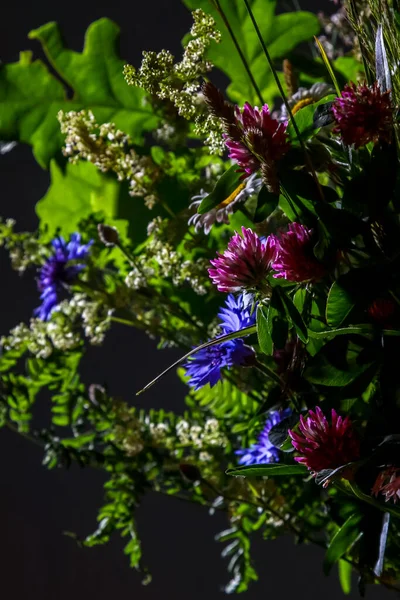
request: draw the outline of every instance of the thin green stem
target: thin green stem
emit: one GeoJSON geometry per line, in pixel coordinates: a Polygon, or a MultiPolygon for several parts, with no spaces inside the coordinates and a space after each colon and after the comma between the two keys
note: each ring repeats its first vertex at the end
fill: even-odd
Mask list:
{"type": "Polygon", "coordinates": [[[229,33],[238,53],[246,71],[253,86],[261,104],[261,105],[265,104],[260,90],[256,82],[249,66],[241,48],[225,14],[220,4],[219,0],[212,0],[213,4],[223,20],[225,25],[227,28],[229,33]]]}
{"type": "Polygon", "coordinates": [[[168,214],[174,219],[176,219],[176,215],[165,201],[163,201],[162,200],[161,205],[168,214]]]}
{"type": "Polygon", "coordinates": [[[277,373],[270,368],[265,365],[260,363],[256,363],[254,366],[256,370],[260,372],[264,376],[270,379],[271,379],[276,383],[282,386],[283,385],[283,381],[282,380],[277,373]]]}
{"type": "Polygon", "coordinates": [[[121,318],[113,316],[110,316],[109,319],[114,322],[118,323],[132,327],[136,327],[137,325],[133,322],[126,319],[121,318]]]}
{"type": "Polygon", "coordinates": [[[252,22],[260,43],[268,62],[280,93],[281,95],[298,139],[304,154],[306,163],[313,177],[322,201],[325,201],[322,189],[313,165],[299,130],[283,88],[273,64],[268,50],[264,41],[248,0],[244,0],[245,5],[252,22]]]}
{"type": "Polygon", "coordinates": [[[136,262],[130,254],[126,249],[121,243],[120,240],[116,245],[116,246],[122,253],[127,259],[130,265],[139,268],[136,262]]]}

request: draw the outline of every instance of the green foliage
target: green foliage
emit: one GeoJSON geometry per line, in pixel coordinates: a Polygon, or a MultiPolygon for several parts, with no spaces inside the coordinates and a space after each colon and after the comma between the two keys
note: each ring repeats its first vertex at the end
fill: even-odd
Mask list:
{"type": "Polygon", "coordinates": [[[279,464],[270,463],[250,466],[242,466],[228,470],[226,474],[230,475],[248,477],[273,477],[290,475],[301,476],[305,476],[308,472],[306,468],[299,464],[279,464]]]}
{"type": "Polygon", "coordinates": [[[295,330],[300,340],[307,344],[308,341],[308,336],[307,329],[301,316],[298,310],[293,302],[289,296],[283,292],[280,292],[280,298],[287,318],[289,322],[295,330]]]}
{"type": "Polygon", "coordinates": [[[267,308],[261,305],[257,306],[257,329],[258,341],[261,351],[268,355],[271,355],[273,350],[272,338],[270,329],[269,324],[269,314],[271,310],[269,306],[267,310],[267,308]]]}
{"type": "MultiPolygon", "coordinates": [[[[302,140],[306,140],[316,133],[315,128],[316,130],[314,116],[317,108],[335,99],[335,95],[328,95],[317,102],[308,106],[306,106],[299,110],[294,116],[294,118],[302,140]]],[[[292,122],[290,120],[287,130],[288,134],[291,139],[292,143],[296,143],[298,141],[298,137],[292,122]]]]}
{"type": "Polygon", "coordinates": [[[32,146],[35,157],[41,166],[47,167],[51,159],[59,153],[63,142],[57,118],[58,110],[71,111],[90,109],[100,123],[112,121],[138,144],[142,141],[144,132],[153,129],[158,121],[149,105],[145,103],[144,94],[140,89],[126,86],[122,72],[124,61],[118,57],[117,50],[119,27],[108,19],[101,19],[90,26],[87,32],[83,53],[77,53],[65,47],[57,24],[53,22],[31,32],[29,37],[40,41],[47,58],[60,79],[53,76],[45,64],[39,60],[32,61],[31,52],[22,52],[19,62],[2,65],[0,71],[0,139],[26,142],[32,146]],[[69,101],[63,81],[74,90],[73,98],[69,101]]]}
{"type": "MultiPolygon", "coordinates": [[[[256,533],[269,540],[282,533],[294,533],[297,540],[326,545],[325,574],[337,563],[343,592],[351,591],[350,561],[366,581],[391,581],[391,570],[398,571],[398,509],[379,482],[398,477],[400,461],[397,432],[399,387],[396,374],[400,328],[398,131],[396,118],[392,143],[374,140],[359,148],[347,148],[332,125],[331,95],[311,105],[308,96],[295,115],[304,147],[300,145],[289,122],[290,149],[281,160],[264,159],[269,146],[257,146],[257,126],[246,132],[240,140],[263,181],[262,189],[231,215],[221,213],[245,183],[237,166],[207,153],[197,142],[223,147],[222,124],[197,95],[201,79],[212,67],[202,60],[208,47],[208,58],[230,78],[227,94],[237,103],[261,103],[218,10],[221,5],[265,100],[272,105],[278,91],[244,4],[239,0],[184,0],[185,5],[213,14],[224,38],[218,47],[208,41],[218,39],[212,20],[200,10],[194,16],[195,30],[185,41],[184,59],[178,64],[168,52],[147,54],[140,75],[129,67],[130,81],[150,90],[151,98],[133,85],[125,85],[117,49],[118,27],[105,18],[90,25],[82,54],[65,48],[56,23],[50,23],[29,34],[41,43],[53,71],[23,52],[19,62],[0,67],[0,139],[29,143],[40,165],[50,168],[51,186],[37,206],[41,229],[35,234],[15,232],[13,221],[0,222],[0,244],[9,251],[13,267],[21,273],[29,268],[37,272],[55,251],[49,242],[56,236],[80,232],[84,241],[93,240],[88,256],[57,265],[54,290],[63,292],[47,322],[36,319],[16,327],[1,343],[0,425],[24,434],[43,446],[45,466],[49,469],[77,464],[106,472],[105,498],[95,531],[79,543],[88,547],[107,543],[117,532],[125,541],[125,552],[132,567],[140,569],[148,581],[136,528],[136,510],[150,490],[226,512],[229,525],[216,539],[224,543],[230,579],[225,592],[244,592],[257,577],[251,558],[251,542],[256,533]],[[212,347],[209,369],[218,368],[219,345],[241,339],[253,349],[245,364],[228,364],[216,385],[188,391],[184,415],[135,408],[93,382],[87,387],[79,377],[86,344],[102,343],[104,332],[114,323],[139,328],[157,341],[159,348],[174,347],[181,357],[143,388],[142,393],[201,350],[203,358],[212,347]],[[240,265],[254,278],[250,300],[257,324],[240,329],[241,316],[235,314],[224,335],[216,317],[225,299],[208,280],[209,261],[226,248],[234,231],[246,225],[262,236],[278,235],[290,221],[313,231],[292,241],[293,268],[318,260],[320,270],[293,281],[274,276],[273,267],[262,282],[247,250],[240,265]],[[289,429],[299,430],[299,418],[319,405],[328,419],[332,407],[344,418],[350,416],[361,452],[351,459],[337,458],[341,447],[332,431],[317,443],[322,466],[315,474],[310,465],[297,463],[289,429]],[[48,428],[34,429],[35,402],[49,399],[48,428]],[[273,462],[245,464],[263,446],[274,445],[273,462]],[[191,197],[212,190],[200,203],[195,227],[189,227],[191,197]],[[266,432],[265,420],[290,407],[292,413],[266,432]],[[59,132],[58,111],[85,111],[60,117],[65,141],[59,132]],[[269,193],[271,172],[280,184],[277,193],[269,193]],[[155,129],[156,146],[144,133],[155,129]],[[79,273],[64,272],[78,261],[79,273]],[[218,206],[222,222],[212,222],[218,206]]],[[[275,66],[285,59],[285,81],[290,96],[297,88],[295,68],[300,69],[300,86],[331,75],[338,88],[362,70],[354,52],[335,60],[315,59],[304,44],[301,57],[293,51],[319,31],[316,16],[300,11],[275,15],[275,0],[249,1],[275,66]]],[[[376,75],[385,87],[391,70],[395,93],[398,84],[388,32],[378,28],[376,75]]],[[[318,428],[309,423],[311,435],[319,436],[318,428]]],[[[362,52],[371,44],[365,37],[362,52]]],[[[188,384],[181,368],[177,374],[188,384]]]]}
{"type": "Polygon", "coordinates": [[[357,513],[352,514],[338,530],[331,540],[324,558],[323,568],[326,575],[329,573],[333,565],[347,553],[358,537],[360,533],[360,527],[361,515],[357,513]]]}
{"type": "Polygon", "coordinates": [[[115,178],[110,175],[102,173],[93,165],[87,162],[79,162],[75,164],[67,163],[63,169],[57,161],[53,159],[50,164],[51,185],[43,198],[37,203],[36,210],[42,227],[47,229],[49,236],[53,237],[56,230],[67,236],[77,230],[80,223],[94,214],[100,214],[107,224],[116,227],[122,240],[129,240],[136,245],[143,241],[146,237],[146,227],[148,222],[149,212],[144,203],[143,198],[130,196],[127,184],[121,185],[115,178]]]}
{"type": "Polygon", "coordinates": [[[326,320],[328,325],[332,327],[339,327],[346,319],[348,317],[355,305],[355,302],[347,291],[341,287],[339,282],[334,282],[329,292],[326,308],[326,320]]]}
{"type": "Polygon", "coordinates": [[[371,367],[371,362],[364,363],[359,361],[357,356],[348,359],[340,368],[334,364],[334,360],[331,354],[330,357],[320,352],[310,363],[305,373],[305,377],[312,383],[331,387],[341,387],[346,386],[353,382],[371,367]]]}
{"type": "MultiPolygon", "coordinates": [[[[228,378],[225,378],[214,387],[205,386],[197,391],[192,390],[186,399],[187,405],[199,407],[203,409],[211,410],[216,417],[224,419],[233,419],[240,416],[242,418],[251,416],[255,411],[257,407],[257,403],[252,397],[235,386],[228,378]]],[[[180,372],[181,378],[184,379],[183,372],[180,372]]]]}
{"type": "MultiPolygon", "coordinates": [[[[53,159],[50,163],[51,184],[46,194],[37,204],[36,211],[43,227],[47,227],[51,236],[59,228],[63,235],[67,235],[77,230],[79,223],[93,213],[99,211],[103,211],[106,218],[111,219],[117,217],[118,198],[121,192],[120,186],[114,178],[106,176],[98,171],[95,166],[89,163],[80,162],[76,164],[67,164],[64,169],[53,159]]],[[[118,229],[123,224],[117,223],[118,229]]]]}
{"type": "Polygon", "coordinates": [[[268,191],[264,185],[258,194],[257,205],[256,211],[254,217],[254,223],[262,222],[272,214],[277,207],[279,199],[279,196],[268,191]]]}
{"type": "MultiPolygon", "coordinates": [[[[268,48],[271,58],[275,61],[284,59],[297,45],[312,38],[319,30],[318,20],[313,14],[302,11],[275,15],[276,2],[272,0],[251,0],[250,5],[261,31],[263,39],[268,48]]],[[[253,104],[259,104],[260,100],[255,91],[232,40],[215,5],[206,0],[184,0],[184,4],[190,9],[202,8],[213,16],[222,35],[222,41],[217,47],[213,46],[208,50],[208,56],[215,66],[222,70],[229,78],[231,82],[227,89],[227,93],[233,101],[242,104],[247,101],[253,104]]],[[[275,83],[244,4],[241,0],[220,0],[221,6],[242,50],[253,75],[261,91],[264,102],[272,104],[274,99],[278,94],[275,83]]]]}
{"type": "Polygon", "coordinates": [[[216,540],[220,542],[230,542],[224,549],[221,554],[223,558],[229,558],[228,568],[228,572],[231,578],[228,584],[224,587],[224,591],[229,594],[234,592],[239,593],[246,591],[251,582],[256,581],[258,577],[253,565],[250,553],[251,544],[249,534],[256,530],[261,526],[263,519],[258,519],[253,523],[247,516],[245,527],[243,523],[222,532],[216,536],[216,540]]]}
{"type": "MultiPolygon", "coordinates": [[[[238,171],[237,165],[234,164],[219,178],[212,192],[205,197],[201,203],[198,209],[199,214],[203,214],[218,206],[220,204],[228,200],[238,189],[241,184],[242,173],[238,171]]],[[[241,187],[245,187],[243,183],[241,187]]]]}
{"type": "Polygon", "coordinates": [[[351,584],[352,568],[351,564],[341,559],[338,562],[338,567],[339,579],[342,590],[344,594],[348,595],[351,591],[351,584]]]}

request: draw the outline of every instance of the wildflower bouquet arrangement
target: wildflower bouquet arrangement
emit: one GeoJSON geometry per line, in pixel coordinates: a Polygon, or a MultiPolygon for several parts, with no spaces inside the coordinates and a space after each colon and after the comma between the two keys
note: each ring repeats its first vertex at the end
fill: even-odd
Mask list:
{"type": "Polygon", "coordinates": [[[230,576],[226,592],[243,592],[257,576],[251,558],[251,540],[257,532],[268,540],[290,531],[297,541],[325,547],[324,572],[328,574],[336,562],[343,591],[349,593],[352,571],[357,572],[360,592],[373,582],[396,590],[399,577],[400,489],[400,386],[396,372],[400,347],[400,190],[398,108],[400,97],[400,10],[395,0],[347,0],[331,17],[299,11],[277,14],[275,0],[183,0],[194,20],[178,60],[168,51],[144,51],[141,66],[128,65],[116,54],[117,26],[105,18],[90,25],[82,54],[64,46],[58,26],[52,22],[29,34],[40,43],[57,76],[28,52],[22,52],[19,62],[0,65],[0,136],[4,153],[15,141],[30,144],[38,164],[49,170],[50,188],[37,205],[38,231],[20,232],[11,218],[1,221],[0,238],[16,271],[37,277],[38,304],[29,323],[20,323],[2,338],[0,404],[0,424],[44,444],[44,464],[53,469],[73,463],[103,469],[108,478],[95,532],[80,540],[85,547],[106,543],[115,531],[126,539],[125,554],[148,582],[135,525],[135,509],[150,489],[227,513],[227,529],[218,535],[230,576]],[[133,380],[142,393],[172,369],[188,386],[181,413],[137,409],[132,398],[121,400],[100,380],[85,384],[79,366],[92,345],[102,345],[109,328],[127,325],[146,331],[161,348],[178,347],[183,357],[149,383],[133,380]],[[39,429],[32,425],[36,406],[46,395],[51,401],[50,425],[39,429]],[[230,81],[225,93],[217,85],[219,68],[230,81]],[[65,83],[74,91],[67,98],[65,83]]]}

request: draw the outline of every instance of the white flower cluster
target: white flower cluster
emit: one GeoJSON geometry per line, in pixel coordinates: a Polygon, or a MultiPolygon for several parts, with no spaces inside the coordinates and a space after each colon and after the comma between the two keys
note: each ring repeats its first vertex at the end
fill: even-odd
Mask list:
{"type": "Polygon", "coordinates": [[[154,186],[160,175],[160,171],[149,156],[139,156],[132,147],[132,143],[129,136],[116,128],[113,123],[98,124],[91,111],[70,112],[65,113],[61,110],[58,114],[61,130],[66,136],[63,152],[73,164],[82,159],[91,162],[102,172],[114,171],[119,181],[125,180],[129,182],[131,195],[144,197],[147,207],[152,208],[157,200],[154,190],[154,186]]]}
{"type": "Polygon", "coordinates": [[[214,447],[225,447],[228,443],[226,436],[220,431],[218,419],[210,418],[205,421],[204,426],[198,425],[192,425],[184,419],[177,422],[176,427],[176,434],[181,444],[186,445],[193,446],[197,449],[205,449],[211,446],[214,447]]]}
{"type": "Polygon", "coordinates": [[[23,322],[11,330],[8,336],[1,338],[0,343],[5,350],[19,350],[25,348],[38,358],[46,358],[50,356],[54,349],[66,351],[79,347],[81,343],[81,327],[83,327],[85,335],[91,344],[98,345],[102,343],[106,332],[110,325],[109,314],[100,301],[93,301],[83,294],[75,294],[71,299],[62,301],[53,312],[50,321],[43,321],[37,318],[30,319],[29,326],[23,322]]]}
{"type": "Polygon", "coordinates": [[[132,269],[125,278],[125,282],[128,288],[135,290],[142,288],[147,286],[149,279],[155,275],[155,270],[152,268],[143,264],[143,261],[140,261],[141,267],[133,265],[132,269]]]}
{"type": "Polygon", "coordinates": [[[157,423],[149,422],[149,432],[153,442],[157,445],[163,443],[165,443],[167,438],[170,434],[170,427],[166,423],[162,422],[157,423]]]}
{"type": "Polygon", "coordinates": [[[142,435],[142,424],[139,419],[135,416],[134,409],[130,408],[125,402],[115,401],[114,404],[114,415],[116,420],[116,424],[113,428],[112,433],[112,438],[124,451],[128,456],[133,457],[140,453],[144,447],[144,443],[142,435]]]}
{"type": "Polygon", "coordinates": [[[207,291],[206,283],[208,282],[207,270],[208,262],[205,258],[199,258],[195,260],[184,260],[180,253],[174,250],[171,244],[158,238],[158,232],[162,224],[161,220],[155,219],[148,225],[148,232],[154,236],[145,247],[141,255],[136,258],[136,261],[125,280],[127,287],[134,290],[147,287],[149,280],[153,277],[171,278],[174,285],[179,286],[187,284],[199,295],[205,295],[207,291]]]}
{"type": "Polygon", "coordinates": [[[0,343],[5,350],[19,350],[24,347],[35,356],[39,358],[48,358],[52,353],[54,349],[66,351],[78,347],[80,343],[80,338],[79,331],[74,331],[67,327],[60,321],[50,321],[46,322],[36,318],[31,320],[29,326],[25,323],[21,323],[11,330],[9,336],[1,338],[0,343]]]}
{"type": "Polygon", "coordinates": [[[21,274],[30,266],[40,264],[44,256],[46,256],[46,250],[43,244],[39,243],[38,239],[29,233],[14,233],[15,219],[8,219],[3,221],[0,216],[0,247],[4,246],[9,252],[12,268],[21,274]]]}
{"type": "Polygon", "coordinates": [[[92,345],[100,345],[104,342],[105,335],[110,327],[111,323],[110,318],[112,314],[112,310],[107,309],[101,301],[92,301],[82,294],[76,294],[69,303],[73,310],[76,308],[81,315],[85,337],[87,338],[92,345]]]}
{"type": "Polygon", "coordinates": [[[191,30],[192,39],[186,44],[181,62],[174,63],[174,57],[167,49],[160,52],[144,52],[141,67],[137,70],[131,65],[125,65],[124,74],[128,84],[143,88],[151,95],[161,100],[169,100],[175,107],[179,115],[188,120],[194,120],[196,134],[206,136],[206,141],[212,154],[222,154],[224,147],[222,136],[222,128],[219,120],[209,115],[202,95],[200,91],[200,79],[211,70],[213,65],[204,57],[212,41],[219,43],[221,39],[221,34],[216,28],[214,19],[205,13],[200,8],[192,12],[194,23],[191,30]]]}

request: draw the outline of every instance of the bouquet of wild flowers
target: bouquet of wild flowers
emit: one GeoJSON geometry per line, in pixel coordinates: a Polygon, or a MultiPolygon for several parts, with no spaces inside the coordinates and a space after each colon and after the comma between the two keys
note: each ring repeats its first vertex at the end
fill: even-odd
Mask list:
{"type": "MultiPolygon", "coordinates": [[[[349,592],[352,570],[358,571],[360,592],[371,582],[395,589],[400,575],[398,540],[400,525],[400,386],[396,370],[400,346],[400,226],[398,136],[400,13],[395,1],[351,0],[330,17],[302,12],[275,14],[274,0],[184,0],[195,21],[178,62],[168,51],[144,52],[140,68],[124,65],[115,52],[116,26],[106,18],[91,25],[82,55],[64,48],[57,25],[51,22],[29,35],[39,40],[61,79],[54,78],[45,65],[23,52],[19,62],[0,66],[1,139],[31,143],[36,160],[50,171],[51,187],[36,207],[41,226],[36,233],[17,233],[12,218],[1,223],[0,239],[17,271],[36,270],[39,298],[30,323],[18,325],[2,338],[0,405],[1,424],[43,443],[47,467],[67,466],[73,461],[103,469],[109,475],[97,530],[81,542],[87,546],[106,543],[115,530],[128,539],[125,551],[134,567],[144,569],[135,524],[135,508],[150,489],[225,511],[229,525],[219,536],[231,575],[225,591],[242,592],[257,575],[251,562],[251,538],[258,531],[266,540],[289,531],[300,541],[325,547],[324,569],[327,574],[337,562],[343,591],[349,592]],[[138,410],[96,382],[87,387],[80,380],[80,362],[91,344],[100,346],[112,326],[135,326],[157,339],[159,348],[180,347],[183,357],[171,366],[189,388],[182,414],[138,410]],[[51,427],[38,431],[31,424],[36,400],[46,389],[51,401],[51,427]],[[225,94],[212,83],[212,66],[220,68],[231,81],[225,94]],[[62,80],[68,81],[75,95],[67,100],[62,80]]],[[[141,391],[153,384],[163,385],[161,374],[141,391]]]]}

